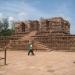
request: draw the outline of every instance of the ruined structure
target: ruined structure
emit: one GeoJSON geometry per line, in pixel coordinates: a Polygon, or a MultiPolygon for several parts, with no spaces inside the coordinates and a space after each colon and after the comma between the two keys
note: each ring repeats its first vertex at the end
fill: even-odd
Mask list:
{"type": "Polygon", "coordinates": [[[62,19],[64,18],[58,17],[54,17],[50,19],[40,19],[38,22],[38,20],[23,22],[17,22],[16,24],[16,28],[15,33],[17,34],[21,33],[21,34],[25,33],[29,33],[33,31],[33,32],[36,31],[38,32],[36,33],[37,34],[30,36],[34,38],[34,42],[38,44],[43,45],[48,48],[51,49],[53,49],[58,50],[56,49],[61,50],[59,49],[64,50],[62,49],[66,50],[75,49],[75,35],[71,35],[70,32],[70,23],[66,20],[62,19]],[[37,43],[38,42],[40,43],[37,43]]]}
{"type": "Polygon", "coordinates": [[[70,26],[69,22],[60,17],[55,17],[51,19],[40,19],[40,21],[34,20],[35,21],[21,22],[17,22],[16,25],[16,31],[17,33],[21,33],[35,30],[40,31],[42,32],[47,31],[50,33],[56,32],[57,34],[57,32],[66,34],[70,34],[70,26]]]}
{"type": "Polygon", "coordinates": [[[20,50],[24,49],[24,51],[27,47],[28,40],[32,40],[34,43],[34,49],[37,50],[35,49],[40,50],[67,50],[71,51],[70,50],[74,51],[75,49],[75,35],[72,35],[70,32],[70,23],[66,20],[62,19],[64,18],[58,17],[54,17],[50,19],[31,20],[27,21],[16,22],[15,29],[15,34],[14,34],[11,36],[10,45],[11,48],[14,48],[19,50],[20,48],[20,50]]]}
{"type": "Polygon", "coordinates": [[[30,21],[20,22],[16,22],[15,28],[15,32],[18,33],[24,33],[29,32],[35,30],[39,30],[39,22],[37,20],[33,21],[32,21],[28,20],[30,21]]]}

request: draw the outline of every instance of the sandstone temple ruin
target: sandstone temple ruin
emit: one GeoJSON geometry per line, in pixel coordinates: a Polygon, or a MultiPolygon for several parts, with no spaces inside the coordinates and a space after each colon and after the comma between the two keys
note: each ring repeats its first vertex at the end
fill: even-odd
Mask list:
{"type": "Polygon", "coordinates": [[[75,35],[72,35],[70,32],[70,23],[66,20],[62,19],[64,18],[58,17],[54,17],[50,19],[45,19],[41,18],[40,20],[32,20],[26,21],[16,22],[15,27],[15,33],[11,36],[12,38],[10,40],[10,46],[11,48],[20,49],[25,49],[27,48],[27,44],[28,40],[29,40],[33,41],[34,49],[34,50],[38,49],[36,50],[73,50],[74,52],[75,46],[75,35]]]}

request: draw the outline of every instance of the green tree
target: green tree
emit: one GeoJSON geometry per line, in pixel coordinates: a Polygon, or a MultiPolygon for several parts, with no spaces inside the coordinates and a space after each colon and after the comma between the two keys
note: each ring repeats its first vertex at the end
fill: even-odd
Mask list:
{"type": "Polygon", "coordinates": [[[0,20],[0,32],[1,32],[3,28],[3,24],[0,20]]]}
{"type": "Polygon", "coordinates": [[[1,20],[0,23],[0,36],[10,36],[12,34],[12,30],[10,29],[9,28],[9,23],[8,18],[3,18],[1,23],[1,20]]]}

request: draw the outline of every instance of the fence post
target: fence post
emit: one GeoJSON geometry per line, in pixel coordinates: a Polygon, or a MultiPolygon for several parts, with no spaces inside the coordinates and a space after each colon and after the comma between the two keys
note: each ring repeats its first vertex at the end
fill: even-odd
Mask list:
{"type": "Polygon", "coordinates": [[[5,46],[4,51],[5,51],[4,56],[5,60],[4,63],[6,66],[6,57],[7,53],[6,46],[6,35],[5,37],[5,46]]]}

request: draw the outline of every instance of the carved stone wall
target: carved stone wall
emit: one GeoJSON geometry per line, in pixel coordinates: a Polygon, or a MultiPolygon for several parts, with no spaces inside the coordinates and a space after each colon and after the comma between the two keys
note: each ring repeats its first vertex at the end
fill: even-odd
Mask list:
{"type": "Polygon", "coordinates": [[[16,32],[19,32],[17,33],[21,32],[22,33],[23,32],[36,30],[39,31],[43,31],[41,32],[46,31],[50,31],[48,32],[52,33],[56,32],[54,33],[59,32],[60,34],[64,33],[65,34],[70,34],[70,23],[66,20],[62,19],[64,18],[58,17],[53,17],[55,18],[47,19],[42,19],[38,21],[39,20],[34,20],[27,22],[29,23],[24,22],[20,22],[16,23],[16,32]]]}
{"type": "Polygon", "coordinates": [[[27,22],[20,22],[16,23],[16,33],[24,33],[28,31],[30,32],[36,30],[37,32],[38,33],[34,36],[34,40],[37,41],[42,42],[40,43],[50,48],[51,49],[67,49],[67,50],[71,49],[75,49],[75,42],[74,44],[75,40],[75,35],[71,35],[70,32],[70,23],[66,20],[62,19],[64,18],[58,17],[53,17],[55,18],[47,19],[42,19],[38,21],[39,20],[30,20],[27,22]]]}
{"type": "Polygon", "coordinates": [[[15,33],[24,33],[29,31],[28,25],[26,23],[22,22],[17,22],[15,28],[15,33]]]}

